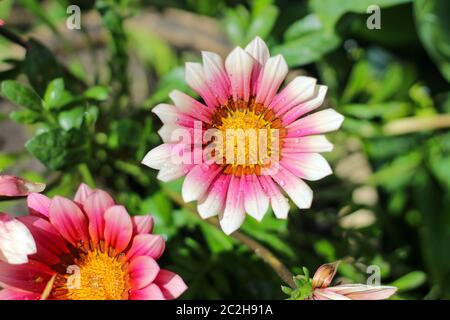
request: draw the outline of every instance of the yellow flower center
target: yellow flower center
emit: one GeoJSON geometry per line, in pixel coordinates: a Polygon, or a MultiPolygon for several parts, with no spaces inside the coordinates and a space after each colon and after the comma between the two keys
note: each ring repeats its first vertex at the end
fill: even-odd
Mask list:
{"type": "Polygon", "coordinates": [[[78,300],[122,300],[128,298],[128,278],[127,267],[124,262],[123,255],[115,256],[111,256],[106,252],[97,249],[87,253],[75,261],[75,264],[67,267],[66,274],[60,276],[64,279],[60,279],[61,286],[55,290],[57,299],[78,300]],[[63,295],[59,295],[58,292],[63,292],[63,295]]]}
{"type": "Polygon", "coordinates": [[[219,130],[222,140],[222,144],[215,140],[216,151],[215,156],[221,160],[224,167],[224,173],[237,175],[248,174],[261,174],[261,168],[270,166],[272,156],[276,157],[275,160],[279,160],[279,152],[282,140],[281,139],[285,134],[285,130],[281,124],[281,120],[269,109],[251,99],[249,102],[239,101],[230,101],[225,105],[220,107],[213,116],[213,120],[208,128],[214,128],[219,130]]]}

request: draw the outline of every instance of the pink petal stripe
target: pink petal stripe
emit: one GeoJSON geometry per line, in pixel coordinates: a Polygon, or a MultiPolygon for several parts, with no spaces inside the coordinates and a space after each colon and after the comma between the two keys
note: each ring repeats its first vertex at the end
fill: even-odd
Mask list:
{"type": "Polygon", "coordinates": [[[287,74],[288,70],[287,64],[284,59],[281,55],[277,55],[277,56],[269,58],[260,73],[256,89],[256,102],[260,103],[264,105],[269,105],[274,97],[279,88],[281,84],[284,80],[287,74]]]}
{"type": "Polygon", "coordinates": [[[228,100],[230,96],[230,82],[227,74],[225,70],[223,62],[221,57],[217,53],[203,51],[202,53],[203,65],[205,76],[211,90],[213,92],[217,95],[217,99],[220,104],[225,104],[228,100]]]}
{"type": "Polygon", "coordinates": [[[328,132],[336,130],[340,127],[344,119],[344,117],[332,109],[327,109],[312,114],[298,120],[292,123],[287,127],[288,131],[287,133],[287,137],[299,137],[303,136],[319,134],[328,132]]]}
{"type": "Polygon", "coordinates": [[[203,197],[210,185],[219,173],[222,168],[214,164],[210,165],[204,164],[199,164],[192,168],[193,169],[187,174],[182,187],[182,196],[184,201],[187,202],[197,200],[203,197]]]}
{"type": "Polygon", "coordinates": [[[265,192],[264,192],[259,180],[256,175],[244,175],[245,180],[244,206],[247,213],[258,221],[262,220],[269,207],[269,198],[265,192]]]}
{"type": "Polygon", "coordinates": [[[219,103],[216,98],[214,93],[211,90],[208,84],[203,67],[200,63],[187,62],[185,65],[185,80],[188,85],[202,97],[208,107],[213,108],[219,105],[219,103]]]}
{"type": "Polygon", "coordinates": [[[372,286],[360,284],[348,284],[346,285],[340,285],[332,287],[326,289],[337,294],[343,295],[350,299],[355,300],[378,300],[387,299],[397,292],[397,288],[390,286],[372,286]]]}
{"type": "Polygon", "coordinates": [[[309,77],[299,76],[293,80],[278,94],[274,98],[270,104],[269,108],[273,109],[278,116],[282,115],[287,111],[291,109],[295,106],[306,101],[312,97],[313,97],[315,90],[316,79],[309,77]]]}
{"type": "Polygon", "coordinates": [[[261,183],[263,190],[267,193],[270,198],[270,203],[274,213],[277,218],[282,219],[286,219],[290,208],[289,201],[281,192],[278,187],[272,179],[271,177],[267,176],[260,176],[259,179],[261,183]]]}
{"type": "Polygon", "coordinates": [[[81,240],[85,244],[89,243],[88,229],[86,217],[77,205],[70,200],[59,196],[53,198],[50,206],[49,217],[51,223],[67,241],[69,241],[72,245],[77,246],[81,240]]]}
{"type": "Polygon", "coordinates": [[[249,100],[251,93],[251,87],[252,71],[254,63],[254,59],[245,51],[241,48],[237,47],[230,53],[226,59],[225,64],[226,70],[228,74],[231,84],[231,92],[234,99],[238,99],[249,100]]]}
{"type": "Polygon", "coordinates": [[[324,135],[312,135],[314,136],[309,136],[294,138],[285,138],[282,151],[283,154],[290,153],[303,153],[324,152],[328,152],[333,150],[333,146],[327,139],[324,135]]]}
{"type": "Polygon", "coordinates": [[[105,224],[104,231],[104,235],[105,243],[107,247],[111,247],[115,249],[116,253],[120,253],[127,247],[130,242],[132,236],[133,228],[131,219],[126,210],[123,206],[119,205],[115,205],[107,209],[104,214],[105,224]]]}
{"type": "Polygon", "coordinates": [[[154,282],[162,291],[165,298],[168,299],[176,299],[187,290],[187,286],[183,280],[180,276],[172,272],[167,270],[161,269],[156,278],[154,282]]]}
{"type": "Polygon", "coordinates": [[[227,192],[231,178],[231,175],[224,174],[220,174],[218,178],[214,182],[206,193],[203,199],[199,200],[197,208],[200,216],[204,219],[214,216],[222,212],[225,205],[225,200],[227,192]]]}
{"type": "Polygon", "coordinates": [[[170,162],[168,162],[162,166],[159,171],[157,177],[160,181],[167,182],[175,180],[184,176],[196,165],[192,164],[174,164],[170,162]]]}
{"type": "Polygon", "coordinates": [[[62,255],[70,252],[66,245],[64,240],[55,227],[46,220],[32,216],[25,216],[17,218],[28,228],[36,242],[37,252],[32,258],[48,265],[54,265],[60,263],[62,255]]]}
{"type": "Polygon", "coordinates": [[[194,128],[195,122],[199,120],[192,117],[179,111],[176,107],[170,104],[161,103],[156,106],[151,111],[156,114],[160,119],[162,123],[167,124],[176,124],[182,127],[190,128],[194,128]]]}
{"type": "Polygon", "coordinates": [[[165,241],[162,237],[158,235],[148,234],[142,234],[134,237],[133,242],[131,247],[127,253],[126,257],[129,261],[139,256],[150,256],[156,260],[161,256],[164,251],[165,247],[165,241]]]}
{"type": "Polygon", "coordinates": [[[145,287],[153,282],[160,270],[159,266],[154,259],[148,256],[139,256],[131,261],[128,267],[129,277],[130,275],[129,282],[130,286],[135,290],[144,288],[145,287]]]}
{"type": "Polygon", "coordinates": [[[327,90],[327,86],[316,86],[314,94],[309,100],[301,103],[293,107],[286,112],[282,117],[283,125],[287,125],[291,123],[299,118],[305,114],[321,106],[325,98],[327,90]]]}
{"type": "Polygon", "coordinates": [[[81,205],[83,204],[88,197],[94,190],[87,185],[83,183],[81,183],[75,195],[74,200],[77,203],[81,205]]]}
{"type": "Polygon", "coordinates": [[[280,168],[276,174],[272,176],[273,178],[285,191],[297,206],[297,207],[301,209],[310,208],[313,196],[313,192],[309,186],[300,179],[298,178],[288,170],[281,165],[280,168]]]}
{"type": "Polygon", "coordinates": [[[47,219],[49,215],[50,203],[51,205],[51,199],[50,199],[44,195],[37,193],[31,193],[27,198],[27,205],[29,210],[29,214],[45,218],[47,219]]]}
{"type": "Polygon", "coordinates": [[[39,300],[41,295],[42,294],[30,292],[12,288],[6,288],[2,290],[0,290],[0,300],[39,300]]]}
{"type": "Polygon", "coordinates": [[[133,234],[146,234],[151,233],[153,229],[154,221],[153,217],[150,215],[144,215],[142,216],[134,216],[132,217],[133,229],[133,234]]]}
{"type": "Polygon", "coordinates": [[[14,287],[19,289],[36,293],[41,293],[44,289],[47,283],[55,272],[46,265],[40,262],[30,259],[27,264],[13,265],[0,261],[0,286],[14,287]]]}
{"type": "Polygon", "coordinates": [[[155,284],[151,284],[146,287],[142,289],[138,290],[130,290],[130,300],[165,300],[165,298],[160,288],[155,284]]]}
{"type": "Polygon", "coordinates": [[[210,122],[210,117],[214,110],[206,106],[200,102],[185,93],[178,90],[173,90],[169,95],[170,99],[172,100],[176,107],[180,111],[204,122],[210,122]]]}
{"type": "Polygon", "coordinates": [[[36,192],[36,193],[41,192],[45,189],[45,184],[39,183],[35,183],[15,176],[5,175],[0,175],[0,197],[12,197],[27,196],[29,193],[36,192]]]}
{"type": "Polygon", "coordinates": [[[298,153],[296,154],[287,154],[282,158],[281,162],[282,166],[289,170],[296,176],[306,180],[312,181],[316,181],[325,177],[332,174],[332,170],[325,158],[318,153],[298,153]]]}
{"type": "Polygon", "coordinates": [[[89,233],[92,240],[95,244],[99,242],[98,241],[103,239],[105,224],[104,215],[106,210],[114,205],[114,201],[110,195],[106,192],[100,189],[96,189],[90,194],[84,202],[83,208],[85,212],[89,219],[89,233]]]}
{"type": "Polygon", "coordinates": [[[345,296],[334,292],[329,290],[329,288],[324,288],[326,289],[315,289],[313,293],[313,298],[316,300],[351,300],[351,299],[345,296]]]}
{"type": "Polygon", "coordinates": [[[228,188],[227,195],[224,212],[219,215],[220,224],[225,234],[229,235],[236,230],[241,226],[245,218],[244,199],[244,180],[243,176],[239,177],[232,175],[230,183],[228,188]]]}

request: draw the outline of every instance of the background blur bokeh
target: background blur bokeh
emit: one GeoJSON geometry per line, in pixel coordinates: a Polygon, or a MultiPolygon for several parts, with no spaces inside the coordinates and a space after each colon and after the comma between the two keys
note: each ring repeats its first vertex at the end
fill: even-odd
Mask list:
{"type": "MultiPolygon", "coordinates": [[[[156,104],[168,101],[168,93],[175,88],[193,94],[184,84],[184,61],[200,61],[200,50],[216,51],[224,56],[236,45],[244,46],[257,35],[266,40],[273,54],[282,53],[291,68],[288,78],[303,75],[313,76],[329,88],[325,106],[331,106],[347,117],[341,130],[328,136],[335,146],[333,152],[325,154],[336,174],[310,184],[314,191],[313,208],[300,211],[292,206],[288,221],[278,220],[269,212],[261,224],[248,216],[241,230],[267,247],[296,274],[305,266],[312,271],[323,263],[342,259],[337,280],[365,283],[367,265],[380,266],[382,283],[398,286],[397,299],[450,299],[450,75],[450,2],[446,0],[277,0],[236,1],[178,0],[65,1],[0,0],[0,18],[6,22],[0,37],[0,81],[16,80],[23,85],[21,98],[0,100],[0,171],[47,183],[47,193],[72,196],[81,180],[109,191],[133,214],[153,213],[156,220],[155,232],[166,236],[168,243],[161,265],[180,274],[190,286],[183,299],[250,298],[285,298],[280,289],[281,281],[271,269],[247,247],[200,219],[179,201],[181,181],[166,184],[156,181],[156,172],[139,164],[147,150],[161,143],[157,131],[162,124],[150,110],[156,104]],[[81,30],[67,29],[67,9],[72,3],[81,7],[81,30]],[[367,8],[373,4],[380,7],[381,29],[369,29],[367,8]],[[45,108],[41,107],[35,93],[45,101],[45,108]]],[[[22,201],[0,203],[0,211],[18,215],[27,213],[22,201]]],[[[1,85],[4,97],[15,82],[1,85]]]]}

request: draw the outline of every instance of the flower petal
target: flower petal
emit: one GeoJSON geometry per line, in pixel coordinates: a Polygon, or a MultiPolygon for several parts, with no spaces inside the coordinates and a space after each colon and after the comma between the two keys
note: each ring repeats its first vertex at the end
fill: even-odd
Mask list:
{"type": "Polygon", "coordinates": [[[94,190],[87,185],[83,183],[81,183],[75,195],[74,200],[77,203],[81,205],[84,203],[84,202],[88,197],[94,190]]]}
{"type": "Polygon", "coordinates": [[[237,47],[230,53],[226,59],[225,64],[226,70],[230,80],[231,84],[231,88],[230,90],[234,99],[242,99],[246,101],[249,100],[251,92],[251,87],[252,71],[254,63],[254,59],[246,52],[241,48],[237,47]]]}
{"type": "Polygon", "coordinates": [[[257,36],[246,46],[245,51],[247,52],[256,60],[262,65],[264,65],[269,58],[270,56],[269,50],[266,44],[260,37],[257,36]]]}
{"type": "Polygon", "coordinates": [[[165,300],[165,298],[161,290],[157,285],[153,283],[142,289],[138,290],[130,290],[130,300],[165,300]]]}
{"type": "Polygon", "coordinates": [[[347,297],[343,295],[339,294],[329,290],[331,288],[326,288],[324,289],[315,289],[313,295],[314,299],[317,300],[352,300],[347,297]]]}
{"type": "Polygon", "coordinates": [[[157,259],[161,256],[164,251],[165,247],[165,239],[158,235],[148,234],[142,234],[134,237],[132,246],[129,250],[126,255],[127,259],[130,260],[139,256],[149,256],[155,259],[157,259]]]}
{"type": "Polygon", "coordinates": [[[288,71],[288,66],[282,55],[277,55],[277,56],[269,58],[265,64],[259,76],[256,91],[256,97],[255,101],[264,105],[269,105],[274,97],[279,88],[281,84],[284,80],[286,76],[288,71]]]}
{"type": "Polygon", "coordinates": [[[215,96],[208,85],[204,70],[201,64],[192,62],[187,62],[185,65],[185,80],[188,85],[202,97],[205,102],[210,108],[214,108],[220,104],[217,100],[215,96]]]}
{"type": "Polygon", "coordinates": [[[276,174],[272,176],[273,178],[285,191],[297,206],[298,208],[303,209],[310,208],[313,196],[313,192],[307,184],[297,177],[284,167],[280,166],[280,168],[276,174]]]}
{"type": "Polygon", "coordinates": [[[166,143],[156,147],[148,152],[142,161],[142,164],[154,169],[160,169],[170,158],[172,154],[172,151],[175,145],[173,144],[166,143]]]}
{"type": "Polygon", "coordinates": [[[248,175],[244,177],[245,183],[244,204],[245,210],[250,216],[254,217],[257,221],[261,221],[268,209],[269,205],[269,198],[263,190],[259,181],[258,177],[255,175],[248,175]]]}
{"type": "Polygon", "coordinates": [[[295,106],[288,110],[282,117],[283,125],[287,125],[291,123],[299,118],[305,114],[321,106],[325,98],[327,90],[327,86],[316,86],[315,88],[314,95],[310,99],[295,106]]]}
{"type": "Polygon", "coordinates": [[[316,79],[310,77],[300,76],[295,78],[278,94],[274,98],[270,103],[269,108],[273,109],[278,116],[283,114],[295,106],[313,97],[315,90],[316,79]]]}
{"type": "Polygon", "coordinates": [[[212,91],[217,95],[217,99],[220,104],[224,104],[228,101],[230,94],[230,82],[227,74],[225,70],[223,62],[221,57],[217,53],[203,51],[202,56],[203,66],[205,77],[212,91]]]}
{"type": "Polygon", "coordinates": [[[182,196],[184,201],[187,202],[193,201],[202,198],[205,193],[213,180],[214,180],[221,170],[221,167],[214,164],[210,165],[204,164],[194,166],[187,175],[182,186],[182,196]]]}
{"type": "Polygon", "coordinates": [[[270,177],[266,176],[260,176],[259,179],[261,183],[263,190],[267,193],[270,198],[270,204],[275,215],[279,219],[286,219],[290,208],[289,201],[281,192],[278,187],[275,183],[270,177]]]}
{"type": "Polygon", "coordinates": [[[244,178],[235,176],[233,175],[231,178],[228,189],[224,212],[219,215],[220,224],[225,234],[229,235],[230,234],[238,229],[242,224],[245,218],[244,201],[244,178]]]}
{"type": "Polygon", "coordinates": [[[76,247],[81,240],[85,244],[89,244],[88,228],[86,218],[82,211],[75,203],[68,199],[58,196],[53,198],[50,206],[49,217],[51,223],[67,241],[76,247]]]}
{"type": "Polygon", "coordinates": [[[116,253],[120,253],[127,247],[130,242],[132,236],[133,228],[132,222],[130,217],[124,206],[119,205],[114,205],[106,210],[104,214],[105,223],[104,232],[105,245],[114,248],[116,253]]]}
{"type": "Polygon", "coordinates": [[[282,150],[283,154],[290,153],[305,153],[324,152],[328,152],[333,150],[333,146],[327,139],[324,135],[313,135],[309,136],[294,138],[286,138],[282,141],[284,142],[282,150]]]}
{"type": "Polygon", "coordinates": [[[10,218],[7,214],[0,213],[0,260],[16,265],[28,262],[28,255],[35,254],[37,250],[34,238],[26,226],[18,220],[10,218]]]}
{"type": "Polygon", "coordinates": [[[152,283],[156,277],[160,270],[160,269],[156,261],[152,258],[148,256],[139,256],[131,261],[128,267],[129,277],[129,284],[134,290],[143,288],[152,283]]]}
{"type": "Polygon", "coordinates": [[[55,272],[46,265],[40,262],[30,259],[28,263],[18,265],[14,265],[0,261],[0,286],[6,287],[5,286],[17,288],[19,289],[36,293],[41,293],[45,288],[47,283],[55,272]]]}
{"type": "Polygon", "coordinates": [[[27,198],[27,205],[29,210],[29,214],[45,218],[47,219],[49,214],[49,210],[51,202],[51,199],[50,199],[44,195],[37,193],[31,193],[27,198]]]}
{"type": "Polygon", "coordinates": [[[156,278],[153,282],[162,290],[163,294],[166,299],[176,299],[187,290],[187,286],[183,280],[180,276],[172,272],[167,270],[161,269],[156,278]]]}
{"type": "Polygon", "coordinates": [[[197,209],[200,216],[204,219],[214,216],[222,212],[225,205],[225,201],[228,188],[231,177],[230,175],[221,174],[213,183],[210,188],[206,193],[203,199],[200,199],[198,202],[197,209]]]}
{"type": "Polygon", "coordinates": [[[106,192],[100,189],[96,189],[88,196],[84,203],[83,208],[89,219],[89,225],[88,227],[90,236],[95,245],[98,241],[103,239],[104,229],[105,223],[104,219],[104,215],[106,210],[114,205],[114,201],[110,195],[106,192]]]}
{"type": "Polygon", "coordinates": [[[212,114],[213,110],[209,108],[200,102],[196,100],[190,96],[178,90],[172,90],[169,96],[175,105],[177,109],[184,113],[189,115],[194,118],[198,119],[204,122],[210,122],[210,115],[212,114]]]}
{"type": "Polygon", "coordinates": [[[41,192],[45,189],[46,185],[42,183],[35,183],[15,176],[5,175],[0,175],[0,197],[17,197],[26,196],[30,193],[36,193],[41,192]]]}
{"type": "Polygon", "coordinates": [[[327,109],[312,114],[296,121],[287,126],[288,131],[287,133],[287,137],[297,137],[318,134],[324,133],[332,131],[337,130],[343,122],[344,118],[343,116],[332,109],[327,109]]]}
{"type": "Polygon", "coordinates": [[[21,290],[13,288],[6,288],[2,290],[0,290],[0,300],[39,300],[41,295],[39,293],[35,293],[21,290]]]}
{"type": "Polygon", "coordinates": [[[154,223],[154,218],[150,215],[144,215],[140,216],[134,216],[132,217],[133,229],[133,234],[147,234],[152,232],[154,223]]]}
{"type": "Polygon", "coordinates": [[[306,180],[315,181],[321,179],[326,176],[332,174],[332,170],[326,159],[318,153],[299,153],[297,154],[286,154],[281,161],[282,165],[287,169],[297,176],[301,178],[306,180]]]}
{"type": "Polygon", "coordinates": [[[312,284],[313,289],[318,288],[324,288],[329,287],[337,271],[340,262],[339,261],[337,262],[324,264],[318,268],[313,277],[312,284]]]}
{"type": "Polygon", "coordinates": [[[326,288],[331,291],[337,294],[343,295],[352,300],[378,300],[387,299],[397,292],[397,288],[390,286],[372,286],[360,284],[349,284],[347,285],[340,285],[333,287],[326,288]]]}

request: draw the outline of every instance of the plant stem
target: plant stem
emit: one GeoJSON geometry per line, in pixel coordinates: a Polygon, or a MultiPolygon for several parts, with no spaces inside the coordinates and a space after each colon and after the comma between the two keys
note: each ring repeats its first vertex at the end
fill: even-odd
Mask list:
{"type": "Polygon", "coordinates": [[[421,131],[441,129],[444,128],[450,128],[450,115],[432,115],[434,116],[420,117],[412,117],[400,119],[391,122],[387,124],[383,127],[383,132],[387,135],[398,135],[417,132],[421,131]]]}
{"type": "Polygon", "coordinates": [[[86,163],[83,163],[78,166],[78,169],[82,177],[83,181],[89,185],[90,187],[95,188],[96,186],[95,181],[89,168],[86,163]]]}
{"type": "MultiPolygon", "coordinates": [[[[292,288],[296,288],[295,284],[293,280],[293,275],[288,269],[270,250],[260,243],[250,237],[239,231],[234,231],[230,236],[240,242],[246,246],[250,249],[274,270],[281,279],[292,288]]],[[[173,201],[186,209],[200,219],[196,211],[195,207],[191,204],[185,203],[181,197],[176,193],[172,191],[165,188],[164,191],[173,201]]],[[[220,229],[220,225],[217,218],[211,218],[204,220],[215,227],[220,229]]]]}

